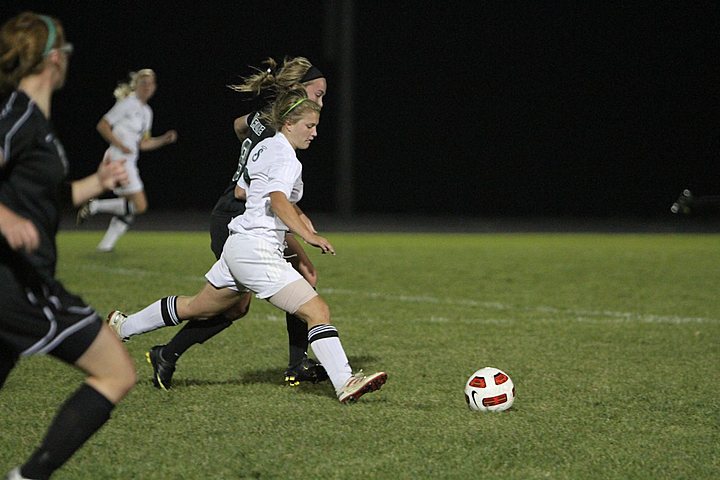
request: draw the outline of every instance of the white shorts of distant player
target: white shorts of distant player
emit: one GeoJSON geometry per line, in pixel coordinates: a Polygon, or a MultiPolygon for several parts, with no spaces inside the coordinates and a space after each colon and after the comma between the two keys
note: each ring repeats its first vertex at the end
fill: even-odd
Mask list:
{"type": "Polygon", "coordinates": [[[318,295],[310,284],[292,266],[283,256],[283,248],[264,239],[242,234],[232,234],[227,238],[221,257],[204,276],[215,288],[230,288],[239,292],[254,291],[257,298],[267,299],[275,306],[292,314],[296,312],[301,306],[318,295]]]}
{"type": "Polygon", "coordinates": [[[144,185],[141,179],[137,165],[138,155],[136,152],[125,154],[120,150],[114,146],[110,146],[105,153],[105,158],[109,158],[114,161],[125,159],[125,168],[128,175],[128,181],[127,185],[115,188],[112,192],[116,195],[121,196],[133,194],[144,190],[144,185]]]}

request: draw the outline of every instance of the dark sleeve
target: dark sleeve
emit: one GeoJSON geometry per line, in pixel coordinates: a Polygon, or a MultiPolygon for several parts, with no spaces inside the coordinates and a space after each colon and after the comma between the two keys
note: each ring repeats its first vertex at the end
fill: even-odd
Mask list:
{"type": "Polygon", "coordinates": [[[32,132],[27,128],[23,128],[27,123],[27,118],[18,118],[11,115],[0,118],[0,171],[10,167],[32,144],[32,132]]]}
{"type": "Polygon", "coordinates": [[[23,128],[26,124],[27,118],[18,117],[13,110],[0,118],[0,202],[2,202],[12,209],[8,203],[15,195],[11,180],[13,172],[23,159],[26,153],[30,151],[32,144],[32,138],[29,128],[23,128]]]}
{"type": "Polygon", "coordinates": [[[72,181],[63,181],[59,188],[59,192],[58,198],[62,205],[73,205],[72,192],[72,181]]]}

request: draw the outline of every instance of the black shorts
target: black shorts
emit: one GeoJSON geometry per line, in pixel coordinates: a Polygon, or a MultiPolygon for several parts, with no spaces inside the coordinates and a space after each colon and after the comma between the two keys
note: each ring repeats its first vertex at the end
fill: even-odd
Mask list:
{"type": "Polygon", "coordinates": [[[95,340],[102,326],[102,321],[98,314],[79,297],[66,291],[59,282],[37,286],[30,288],[21,284],[6,265],[0,264],[0,342],[0,348],[12,357],[40,354],[49,354],[73,365],[95,340]]]}

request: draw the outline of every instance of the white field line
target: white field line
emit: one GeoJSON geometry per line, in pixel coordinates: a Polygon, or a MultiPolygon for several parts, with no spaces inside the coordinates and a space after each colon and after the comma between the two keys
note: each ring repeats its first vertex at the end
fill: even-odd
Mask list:
{"type": "MultiPolygon", "coordinates": [[[[586,323],[616,323],[633,322],[663,324],[720,324],[720,319],[704,317],[688,317],[673,315],[642,314],[633,312],[627,312],[574,309],[565,309],[541,305],[521,308],[513,305],[496,302],[479,301],[468,299],[441,298],[427,295],[400,295],[345,289],[323,288],[318,291],[326,295],[353,296],[374,300],[413,304],[421,304],[469,307],[500,311],[519,310],[533,314],[552,315],[561,315],[574,317],[575,321],[586,323]]],[[[114,275],[141,277],[160,276],[164,273],[137,268],[110,267],[92,265],[81,265],[79,269],[97,271],[114,275]]],[[[503,324],[512,323],[511,319],[476,318],[478,319],[464,319],[463,322],[486,324],[503,324]]],[[[205,281],[204,276],[188,275],[175,278],[181,280],[196,283],[205,281]]],[[[435,315],[430,315],[429,322],[449,322],[458,320],[435,315]]],[[[275,315],[269,315],[268,319],[275,319],[275,315]]],[[[278,320],[285,316],[277,316],[278,320]]]]}
{"type": "MultiPolygon", "coordinates": [[[[139,277],[158,277],[165,276],[166,272],[148,270],[140,268],[110,267],[94,264],[87,264],[83,265],[73,265],[72,268],[76,268],[79,270],[85,270],[104,273],[111,275],[139,277]]],[[[177,280],[192,282],[205,282],[205,278],[204,275],[183,275],[174,277],[177,280]]],[[[210,265],[208,265],[209,270],[210,265]]]]}
{"type": "MultiPolygon", "coordinates": [[[[546,306],[527,307],[521,308],[512,305],[495,302],[478,301],[467,299],[440,298],[426,295],[418,296],[398,295],[342,289],[325,288],[319,291],[324,294],[331,295],[353,296],[384,301],[417,304],[427,304],[470,307],[501,311],[512,310],[521,310],[529,313],[562,315],[575,317],[576,321],[588,323],[601,320],[605,323],[609,320],[615,323],[630,322],[674,324],[702,323],[713,324],[720,324],[720,319],[703,317],[687,317],[672,315],[641,314],[632,312],[600,311],[577,309],[564,309],[546,306]]],[[[498,319],[479,320],[480,323],[508,323],[498,319]]],[[[429,319],[435,322],[450,321],[444,317],[433,316],[429,319]]]]}

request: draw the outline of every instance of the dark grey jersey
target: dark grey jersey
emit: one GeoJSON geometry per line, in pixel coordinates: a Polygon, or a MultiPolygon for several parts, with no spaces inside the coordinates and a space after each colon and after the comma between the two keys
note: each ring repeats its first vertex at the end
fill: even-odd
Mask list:
{"type": "MultiPolygon", "coordinates": [[[[29,219],[35,224],[40,236],[40,246],[36,251],[23,257],[46,278],[54,277],[57,258],[55,239],[59,222],[60,196],[60,188],[68,172],[68,164],[62,145],[56,137],[51,124],[36,105],[24,92],[16,91],[9,96],[0,109],[0,182],[0,202],[19,216],[29,219]]],[[[10,252],[3,237],[0,248],[0,262],[7,265],[15,263],[18,253],[10,252]]]]}
{"type": "Polygon", "coordinates": [[[249,115],[247,121],[248,121],[249,133],[247,138],[242,143],[236,171],[233,176],[231,182],[220,197],[213,210],[213,215],[233,217],[242,214],[245,209],[245,202],[238,200],[234,197],[234,188],[237,181],[244,172],[246,163],[251,151],[258,143],[266,138],[272,137],[275,133],[274,129],[262,121],[260,117],[261,113],[259,110],[249,115]]]}

